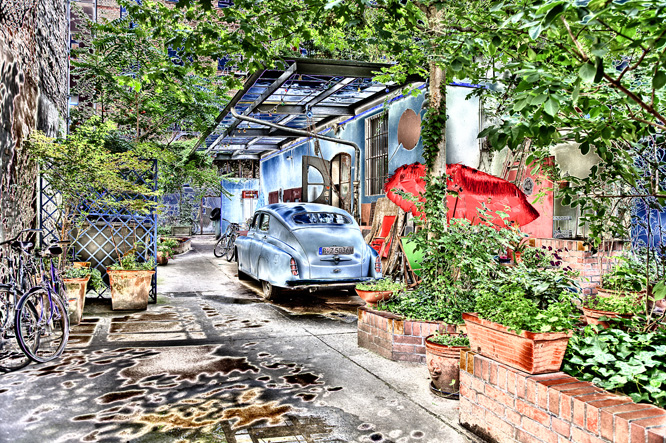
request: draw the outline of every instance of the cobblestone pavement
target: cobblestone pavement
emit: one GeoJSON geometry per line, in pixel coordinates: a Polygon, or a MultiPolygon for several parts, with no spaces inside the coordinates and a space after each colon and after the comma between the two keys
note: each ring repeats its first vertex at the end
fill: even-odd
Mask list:
{"type": "Polygon", "coordinates": [[[0,441],[25,442],[110,441],[160,442],[165,441],[240,442],[471,442],[475,438],[457,425],[457,402],[434,397],[429,393],[426,367],[389,361],[356,346],[356,307],[364,303],[357,297],[339,293],[291,294],[276,304],[264,303],[258,295],[259,284],[236,281],[234,264],[212,257],[212,238],[194,238],[194,249],[158,269],[158,302],[142,312],[112,312],[108,301],[88,299],[83,322],[72,329],[70,342],[63,357],[48,364],[32,364],[22,370],[0,376],[0,441]]]}

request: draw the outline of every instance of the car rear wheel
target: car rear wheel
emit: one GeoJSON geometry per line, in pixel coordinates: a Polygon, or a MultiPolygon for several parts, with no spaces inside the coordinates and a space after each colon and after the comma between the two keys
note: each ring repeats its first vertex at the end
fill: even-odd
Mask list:
{"type": "Polygon", "coordinates": [[[266,300],[274,300],[279,296],[280,292],[280,288],[276,287],[270,283],[266,281],[262,281],[263,297],[266,300]]]}

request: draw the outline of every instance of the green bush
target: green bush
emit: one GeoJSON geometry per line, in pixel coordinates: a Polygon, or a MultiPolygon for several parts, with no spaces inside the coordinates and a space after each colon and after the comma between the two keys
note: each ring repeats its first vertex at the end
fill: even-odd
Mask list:
{"type": "Polygon", "coordinates": [[[389,279],[385,278],[383,279],[378,279],[357,284],[356,289],[364,291],[391,291],[396,293],[405,289],[405,284],[398,282],[394,282],[389,279]]]}
{"type": "Polygon", "coordinates": [[[431,342],[446,346],[461,346],[468,347],[470,343],[469,344],[469,339],[466,335],[460,334],[443,334],[436,332],[433,336],[429,338],[431,342]]]}
{"type": "Polygon", "coordinates": [[[589,326],[570,339],[563,366],[563,371],[581,380],[590,382],[606,390],[619,392],[628,395],[636,402],[649,402],[661,407],[666,407],[666,333],[663,329],[652,332],[626,331],[612,328],[605,329],[589,326]]]}

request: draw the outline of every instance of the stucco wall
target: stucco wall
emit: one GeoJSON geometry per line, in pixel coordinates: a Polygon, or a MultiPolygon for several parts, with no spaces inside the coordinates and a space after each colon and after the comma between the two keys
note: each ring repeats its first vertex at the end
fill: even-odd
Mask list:
{"type": "Polygon", "coordinates": [[[32,224],[34,219],[34,208],[36,171],[22,148],[22,143],[34,129],[39,129],[51,136],[55,136],[64,129],[63,117],[66,116],[68,74],[68,57],[67,4],[61,0],[9,0],[0,22],[0,75],[2,82],[0,89],[0,114],[2,121],[0,132],[0,241],[8,235],[32,224]]]}

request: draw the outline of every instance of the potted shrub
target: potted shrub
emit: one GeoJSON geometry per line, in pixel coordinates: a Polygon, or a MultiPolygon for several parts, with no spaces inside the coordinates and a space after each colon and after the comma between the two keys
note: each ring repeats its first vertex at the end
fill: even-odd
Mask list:
{"type": "Polygon", "coordinates": [[[120,258],[118,262],[107,269],[111,289],[112,307],[113,310],[145,310],[147,306],[155,264],[152,258],[143,262],[138,261],[135,247],[120,258]]]}
{"type": "Polygon", "coordinates": [[[587,323],[591,325],[598,325],[605,329],[611,326],[608,320],[622,318],[628,319],[642,310],[642,295],[638,294],[625,294],[613,292],[605,296],[598,296],[588,298],[582,307],[587,323]]]}
{"type": "Polygon", "coordinates": [[[68,311],[70,323],[76,325],[80,323],[82,316],[85,300],[85,295],[87,291],[87,285],[90,278],[90,273],[89,268],[77,267],[72,267],[65,270],[63,274],[63,281],[68,302],[68,311]]]}
{"type": "Polygon", "coordinates": [[[532,374],[555,372],[560,368],[571,332],[577,321],[576,292],[577,287],[572,280],[573,274],[568,271],[558,269],[532,270],[518,264],[515,268],[508,268],[502,273],[490,279],[478,289],[476,304],[476,313],[467,313],[463,314],[472,350],[507,365],[532,374]]]}
{"type": "Polygon", "coordinates": [[[357,293],[365,302],[371,306],[375,306],[379,302],[388,300],[394,293],[402,291],[405,286],[401,283],[391,281],[390,279],[384,278],[361,283],[358,283],[355,288],[357,293]]]}
{"type": "Polygon", "coordinates": [[[460,356],[461,350],[469,348],[469,340],[467,336],[462,334],[448,333],[437,333],[427,337],[425,341],[426,355],[426,360],[431,380],[431,390],[437,394],[445,396],[450,396],[458,393],[459,389],[459,384],[460,356]]]}
{"type": "Polygon", "coordinates": [[[174,247],[178,245],[177,241],[173,239],[162,239],[157,246],[157,265],[167,265],[169,260],[173,257],[174,251],[174,247]]]}

